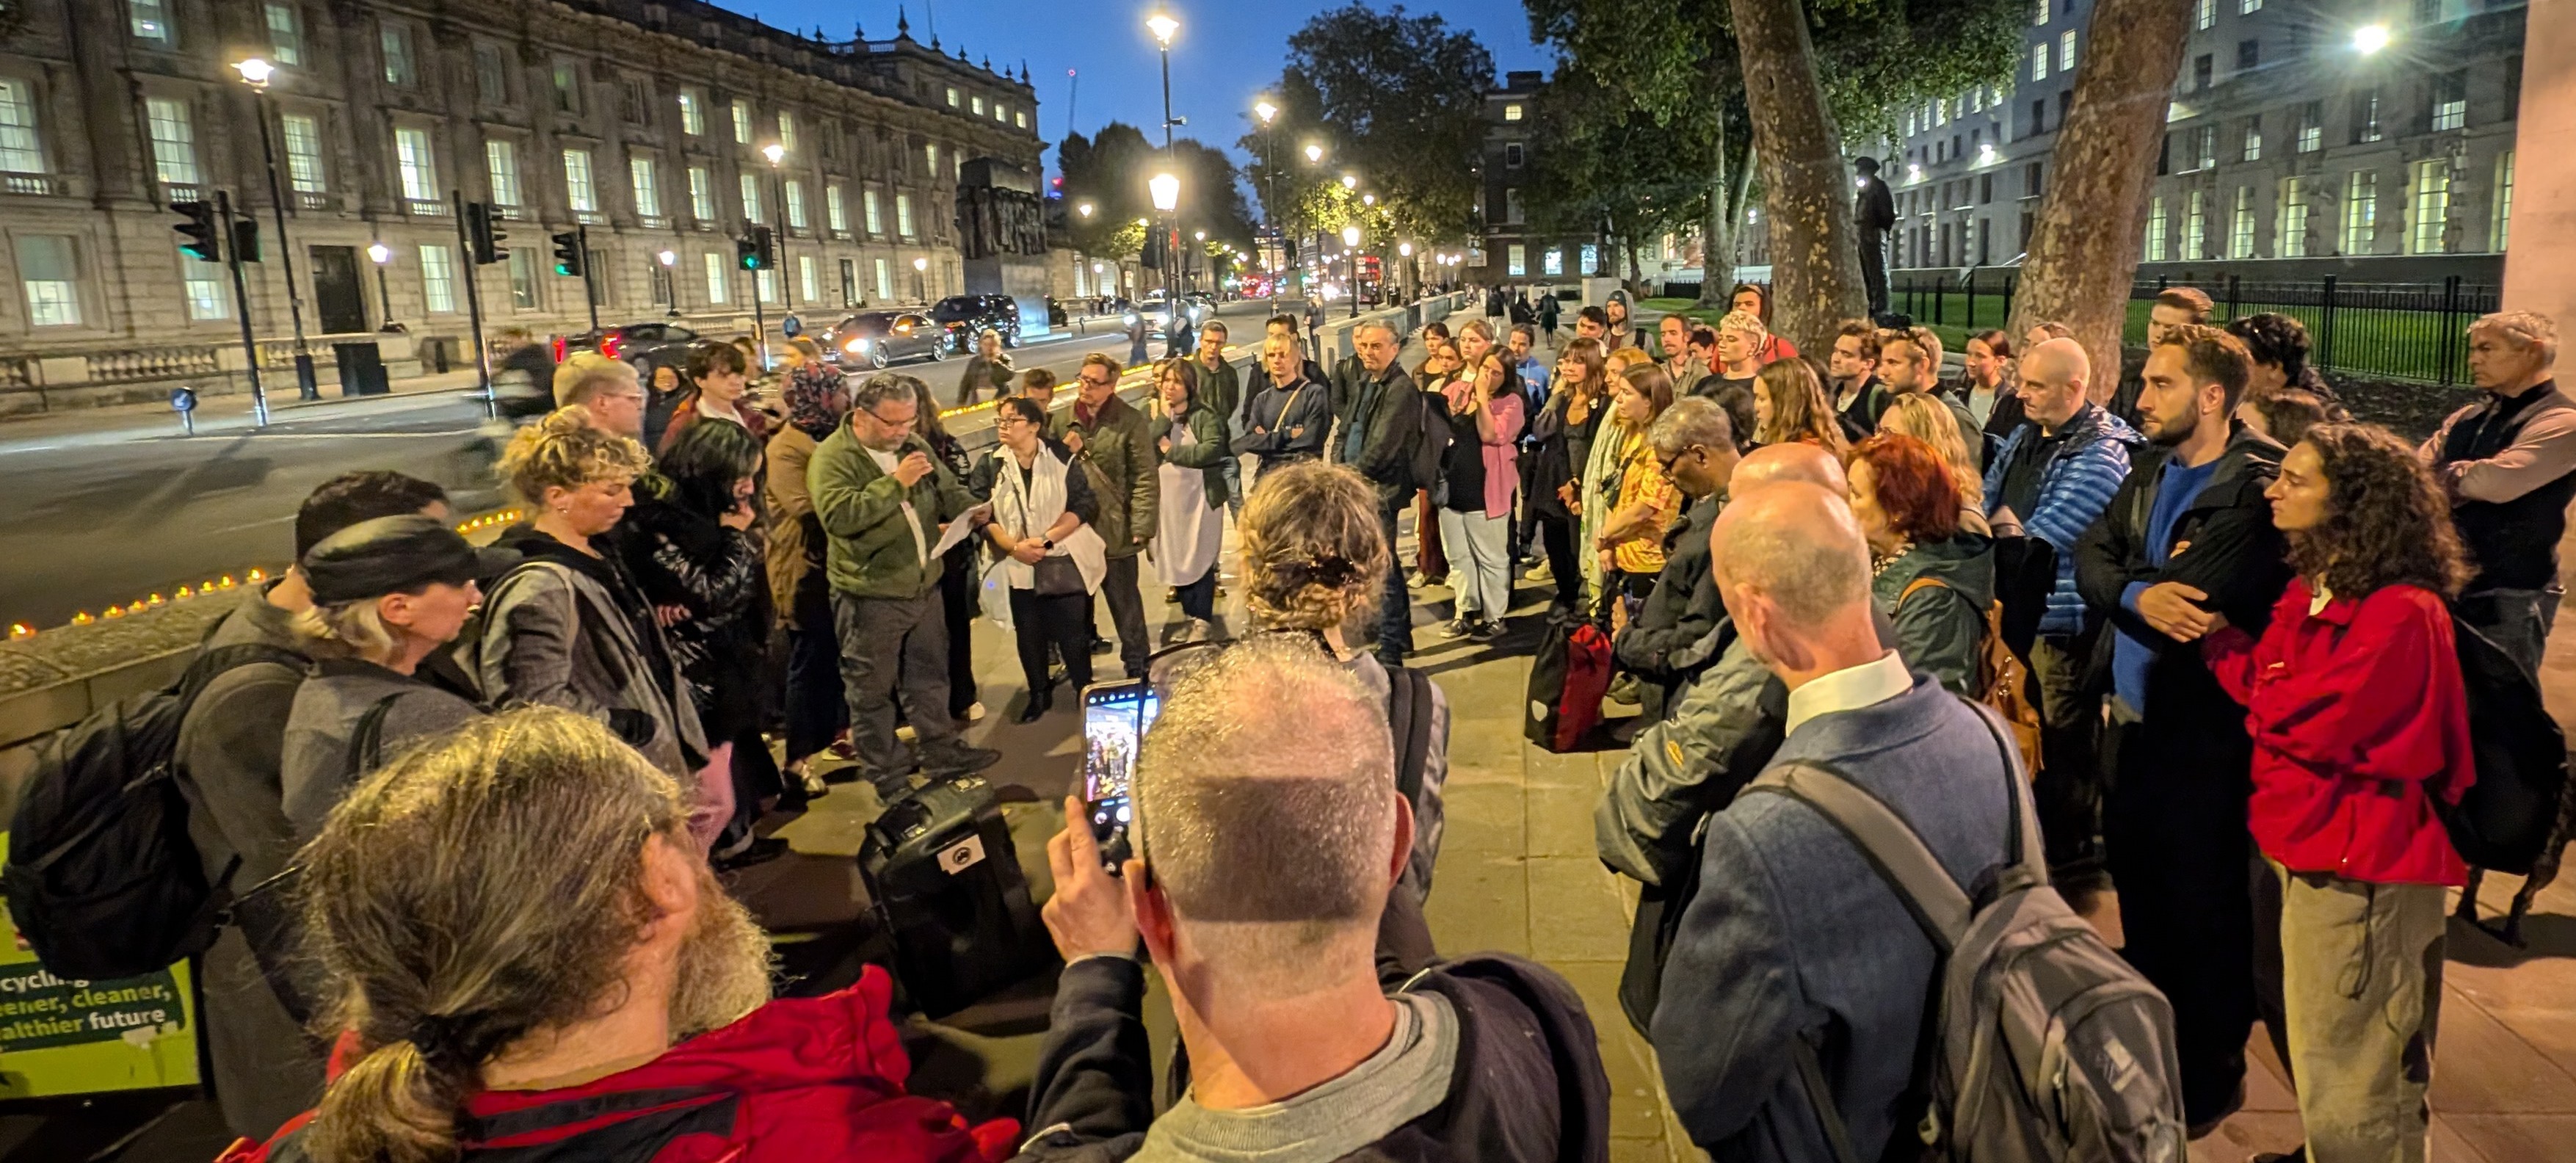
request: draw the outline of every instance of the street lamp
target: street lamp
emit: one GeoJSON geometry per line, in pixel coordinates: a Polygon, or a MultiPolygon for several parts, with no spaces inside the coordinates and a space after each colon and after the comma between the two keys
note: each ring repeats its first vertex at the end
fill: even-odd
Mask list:
{"type": "Polygon", "coordinates": [[[1309,143],[1304,148],[1304,152],[1310,164],[1319,163],[1323,154],[1323,148],[1318,144],[1309,143]]]}
{"type": "Polygon", "coordinates": [[[1401,242],[1398,247],[1398,253],[1400,257],[1406,260],[1407,270],[1407,292],[1409,297],[1413,292],[1413,286],[1414,280],[1411,260],[1414,250],[1413,245],[1409,242],[1401,242]]]}
{"type": "Polygon", "coordinates": [[[681,314],[678,304],[677,287],[674,269],[679,258],[674,250],[664,249],[655,254],[656,260],[663,269],[660,273],[668,295],[669,302],[666,318],[678,318],[681,314]]]}
{"type": "Polygon", "coordinates": [[[1087,219],[1094,213],[1095,205],[1087,201],[1078,204],[1076,208],[1079,215],[1087,219]]]}
{"type": "MultiPolygon", "coordinates": [[[[1148,180],[1153,205],[1158,214],[1169,215],[1176,211],[1180,182],[1177,176],[1169,172],[1161,172],[1148,180]]],[[[1172,271],[1177,230],[1168,230],[1158,225],[1155,229],[1165,232],[1161,249],[1163,284],[1166,294],[1168,310],[1172,289],[1172,271]]]]}
{"type": "MultiPolygon", "coordinates": [[[[1145,23],[1159,44],[1163,103],[1164,165],[1169,166],[1174,163],[1173,138],[1174,119],[1171,110],[1169,50],[1180,23],[1166,11],[1156,11],[1145,23]]],[[[1178,179],[1167,171],[1157,175],[1150,181],[1156,209],[1165,214],[1171,214],[1177,207],[1178,179]]],[[[1167,303],[1167,310],[1171,310],[1173,246],[1175,231],[1166,235],[1167,245],[1163,247],[1163,281],[1167,303]]]]}
{"type": "MultiPolygon", "coordinates": [[[[1275,138],[1274,123],[1280,109],[1266,98],[1257,102],[1254,111],[1262,126],[1263,138],[1263,204],[1270,231],[1274,238],[1280,238],[1280,221],[1275,200],[1275,138]]],[[[1270,312],[1275,315],[1277,311],[1277,279],[1270,281],[1270,312]]]]}
{"type": "Polygon", "coordinates": [[[773,142],[761,147],[760,153],[772,168],[777,184],[776,221],[779,229],[775,232],[774,252],[779,264],[779,273],[773,276],[778,284],[782,304],[790,315],[794,308],[793,281],[787,277],[785,241],[789,232],[785,180],[781,167],[786,151],[782,143],[773,142]]]}
{"type": "Polygon", "coordinates": [[[926,291],[926,271],[929,264],[927,257],[915,257],[912,261],[912,265],[916,272],[916,283],[917,299],[926,304],[928,302],[926,291]]]}
{"type": "Polygon", "coordinates": [[[393,259],[393,250],[378,240],[366,248],[365,254],[375,266],[379,288],[379,301],[385,318],[379,332],[389,334],[401,334],[407,330],[394,319],[388,285],[386,269],[393,259]]]}
{"type": "Polygon", "coordinates": [[[253,92],[255,111],[259,118],[262,150],[277,228],[277,245],[282,257],[280,265],[287,289],[295,348],[294,358],[301,400],[319,399],[318,382],[301,315],[301,303],[294,276],[293,251],[288,241],[286,210],[270,124],[268,87],[277,70],[268,60],[254,56],[235,63],[232,67],[253,92]]]}
{"type": "Polygon", "coordinates": [[[1341,178],[1341,182],[1346,190],[1356,190],[1357,178],[1353,175],[1345,173],[1341,178]]]}
{"type": "MultiPolygon", "coordinates": [[[[1348,317],[1356,319],[1360,277],[1357,270],[1358,253],[1357,248],[1362,233],[1356,224],[1344,226],[1341,235],[1346,244],[1349,264],[1350,302],[1348,317]]],[[[1345,182],[1353,180],[1346,176],[1345,182]]]]}
{"type": "Polygon", "coordinates": [[[2355,51],[2364,56],[2373,55],[2384,49],[2391,43],[2392,33],[2385,23],[2374,23],[2357,29],[2353,34],[2352,45],[2355,51]]]}

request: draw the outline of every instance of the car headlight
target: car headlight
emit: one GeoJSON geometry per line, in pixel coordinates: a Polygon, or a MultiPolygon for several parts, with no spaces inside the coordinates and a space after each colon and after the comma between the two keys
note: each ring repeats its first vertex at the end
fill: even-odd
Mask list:
{"type": "Polygon", "coordinates": [[[855,354],[862,354],[869,350],[870,340],[866,338],[854,338],[845,345],[845,351],[855,354]]]}

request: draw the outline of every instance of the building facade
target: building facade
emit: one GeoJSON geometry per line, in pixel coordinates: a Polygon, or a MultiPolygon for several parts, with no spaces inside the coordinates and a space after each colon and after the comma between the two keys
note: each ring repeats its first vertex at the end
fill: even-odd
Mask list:
{"type": "Polygon", "coordinates": [[[1463,279],[1484,286],[1561,282],[1610,273],[1611,257],[1606,241],[1596,235],[1549,234],[1530,227],[1523,189],[1534,179],[1533,160],[1539,145],[1533,138],[1535,104],[1546,78],[1537,71],[1510,71],[1485,98],[1486,137],[1480,174],[1482,189],[1478,245],[1468,252],[1463,279]]]}
{"type": "Polygon", "coordinates": [[[586,329],[585,280],[556,275],[548,235],[584,229],[602,323],[677,316],[721,327],[749,317],[754,295],[771,314],[923,300],[964,289],[954,214],[965,164],[985,157],[1036,173],[1042,148],[1030,84],[911,39],[828,41],[779,30],[694,0],[582,0],[529,6],[489,0],[104,0],[26,10],[22,27],[0,31],[0,263],[16,293],[0,296],[0,413],[26,409],[7,395],[52,387],[135,382],[239,365],[239,324],[227,271],[183,254],[170,204],[225,193],[260,224],[262,261],[248,266],[250,318],[266,365],[283,366],[291,349],[288,267],[313,346],[399,322],[425,358],[467,361],[467,269],[453,205],[486,200],[503,208],[508,260],[473,270],[488,333],[519,326],[540,334],[586,329]],[[752,221],[778,232],[778,270],[742,272],[733,239],[752,221]],[[255,91],[232,66],[254,56],[276,66],[265,91],[255,91]]]}
{"type": "MultiPolygon", "coordinates": [[[[2192,6],[2192,28],[2175,87],[2139,247],[2142,277],[2309,279],[2321,274],[2388,281],[2437,281],[2447,272],[2493,282],[2508,240],[2525,5],[2521,0],[2175,0],[2192,6]]],[[[1901,220],[1891,239],[1891,267],[1940,270],[2013,265],[2025,251],[2082,56],[2093,0],[2033,0],[2013,78],[1901,112],[1902,151],[1887,172],[1901,220]]]]}

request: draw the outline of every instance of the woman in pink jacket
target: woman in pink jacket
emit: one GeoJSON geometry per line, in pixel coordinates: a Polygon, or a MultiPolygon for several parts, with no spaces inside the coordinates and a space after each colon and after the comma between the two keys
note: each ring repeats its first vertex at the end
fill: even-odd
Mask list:
{"type": "Polygon", "coordinates": [[[2259,640],[2221,620],[2203,646],[2211,671],[2246,712],[2253,745],[2249,821],[2253,837],[2282,883],[2280,935],[2287,1042],[2311,1163],[2424,1160],[2427,1092],[2439,991],[2447,887],[2462,885],[2466,871],[2436,814],[2436,801],[2452,804],[2475,777],[2466,706],[2447,603],[2469,574],[2443,494],[2409,446],[2375,425],[2333,424],[2312,428],[2288,454],[2267,494],[2297,571],[2259,640]]]}
{"type": "Polygon", "coordinates": [[[1442,472],[1445,497],[1438,514],[1440,534],[1451,569],[1456,612],[1444,635],[1487,641],[1499,636],[1510,601],[1512,566],[1508,535],[1519,479],[1516,442],[1525,424],[1522,397],[1507,386],[1508,376],[1502,357],[1490,348],[1465,364],[1439,390],[1445,401],[1452,436],[1442,472]]]}

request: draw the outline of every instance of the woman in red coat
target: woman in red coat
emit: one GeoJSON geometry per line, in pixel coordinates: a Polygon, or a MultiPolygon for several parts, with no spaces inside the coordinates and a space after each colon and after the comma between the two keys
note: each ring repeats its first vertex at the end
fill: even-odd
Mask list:
{"type": "Polygon", "coordinates": [[[2288,454],[2267,494],[2297,570],[2260,640],[2222,623],[2204,642],[2205,659],[2224,688],[2245,707],[2253,745],[2250,831],[2284,886],[2280,928],[2287,1041],[2311,1161],[2422,1161],[2447,888],[2462,884],[2466,871],[2435,814],[2435,799],[2453,803],[2474,778],[2465,700],[2447,604],[2469,572],[2442,493],[2408,445],[2374,425],[2334,424],[2315,427],[2288,454]]]}

